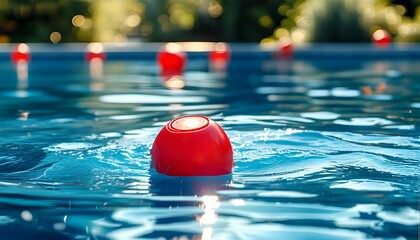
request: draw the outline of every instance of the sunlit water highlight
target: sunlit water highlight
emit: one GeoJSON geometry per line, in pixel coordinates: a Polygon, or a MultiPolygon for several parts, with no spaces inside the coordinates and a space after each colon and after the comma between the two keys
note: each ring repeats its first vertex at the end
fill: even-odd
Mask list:
{"type": "Polygon", "coordinates": [[[149,61],[105,62],[103,75],[90,77],[88,68],[82,63],[71,62],[58,73],[30,70],[25,95],[18,94],[17,78],[10,69],[0,86],[1,131],[0,146],[0,230],[2,239],[275,239],[352,239],[417,239],[419,224],[419,165],[420,161],[419,116],[419,61],[400,61],[358,60],[339,62],[290,60],[286,66],[279,67],[277,62],[269,61],[251,65],[238,59],[224,75],[215,74],[202,67],[187,70],[183,90],[167,90],[149,61]],[[232,142],[236,164],[232,175],[217,177],[174,178],[160,175],[150,169],[150,148],[157,133],[166,122],[175,117],[189,114],[207,114],[224,127],[232,142]]]}

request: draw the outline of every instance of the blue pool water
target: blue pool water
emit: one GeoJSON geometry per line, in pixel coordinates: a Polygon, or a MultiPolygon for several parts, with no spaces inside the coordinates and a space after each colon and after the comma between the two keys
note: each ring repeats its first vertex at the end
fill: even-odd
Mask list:
{"type": "Polygon", "coordinates": [[[8,59],[8,48],[0,49],[0,164],[0,240],[40,239],[252,239],[418,239],[419,230],[420,94],[420,51],[418,46],[396,49],[373,50],[368,46],[360,47],[310,48],[298,50],[294,59],[270,59],[270,53],[261,48],[233,46],[233,60],[226,71],[214,71],[209,69],[205,53],[191,52],[184,78],[185,86],[182,90],[168,89],[161,80],[154,59],[156,47],[143,51],[112,51],[103,65],[90,65],[83,61],[83,48],[65,49],[59,56],[54,48],[46,47],[35,50],[26,75],[24,66],[19,66],[19,77],[14,65],[8,59]],[[198,114],[210,116],[224,128],[232,143],[236,165],[232,175],[216,177],[169,177],[161,175],[150,169],[150,149],[155,136],[164,124],[176,116],[198,114]]]}

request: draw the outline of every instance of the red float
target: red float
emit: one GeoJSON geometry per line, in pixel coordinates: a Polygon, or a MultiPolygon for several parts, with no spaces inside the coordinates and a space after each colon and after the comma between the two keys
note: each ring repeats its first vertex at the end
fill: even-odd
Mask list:
{"type": "Polygon", "coordinates": [[[388,31],[381,29],[377,30],[372,34],[372,40],[376,46],[380,47],[384,47],[389,46],[389,45],[392,41],[392,37],[390,33],[388,31]]]}
{"type": "Polygon", "coordinates": [[[187,56],[186,56],[185,52],[182,51],[182,47],[178,44],[174,43],[167,43],[167,44],[163,46],[160,50],[157,55],[157,61],[161,69],[161,72],[165,75],[179,75],[179,73],[182,73],[184,69],[186,64],[186,60],[187,56]]]}
{"type": "Polygon", "coordinates": [[[204,116],[183,116],[173,120],[164,126],[157,136],[153,144],[151,151],[152,160],[151,165],[159,173],[171,176],[213,176],[230,174],[234,165],[232,147],[229,139],[223,129],[215,122],[209,118],[204,116]]]}
{"type": "Polygon", "coordinates": [[[294,49],[291,41],[287,39],[288,40],[281,40],[278,44],[276,52],[274,54],[274,58],[289,58],[293,57],[294,49]]]}
{"type": "Polygon", "coordinates": [[[214,48],[213,50],[209,52],[209,61],[214,64],[216,64],[219,62],[221,62],[225,64],[230,60],[231,53],[229,45],[227,43],[219,42],[220,43],[215,43],[214,48]]]}
{"type": "Polygon", "coordinates": [[[23,43],[20,43],[14,47],[11,53],[11,58],[12,62],[16,64],[19,62],[23,61],[25,62],[29,62],[31,57],[30,48],[27,44],[23,43]]]}
{"type": "Polygon", "coordinates": [[[104,47],[103,44],[99,43],[90,43],[87,47],[85,54],[85,56],[86,60],[90,62],[93,61],[104,61],[106,57],[106,55],[104,51],[104,47]]]}

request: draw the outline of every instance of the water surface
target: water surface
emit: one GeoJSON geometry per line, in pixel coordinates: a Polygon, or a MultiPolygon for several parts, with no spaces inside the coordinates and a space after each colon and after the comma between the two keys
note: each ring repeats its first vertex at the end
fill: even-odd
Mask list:
{"type": "Polygon", "coordinates": [[[205,58],[192,59],[182,78],[185,87],[176,90],[178,84],[164,84],[153,59],[107,60],[103,66],[86,64],[83,60],[32,61],[29,65],[27,78],[17,75],[15,66],[4,59],[1,64],[0,103],[0,225],[1,239],[278,239],[417,239],[419,226],[419,163],[420,59],[344,58],[298,58],[286,60],[234,58],[226,71],[210,71],[205,58]],[[164,124],[175,117],[191,114],[208,115],[223,126],[232,142],[236,165],[232,175],[217,177],[179,178],[163,176],[150,169],[150,149],[155,136],[164,124]]]}

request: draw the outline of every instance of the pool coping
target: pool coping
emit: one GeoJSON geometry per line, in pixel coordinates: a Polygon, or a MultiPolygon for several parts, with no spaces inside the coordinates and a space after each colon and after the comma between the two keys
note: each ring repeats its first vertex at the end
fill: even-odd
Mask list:
{"type": "MultiPolygon", "coordinates": [[[[314,43],[294,46],[293,59],[315,59],[332,58],[336,59],[340,58],[385,59],[416,59],[420,60],[420,43],[394,43],[387,46],[376,46],[370,43],[354,44],[349,44],[314,43]]],[[[166,43],[126,43],[122,44],[112,43],[103,43],[104,49],[109,60],[131,60],[154,59],[156,56],[156,52],[166,43]]],[[[31,47],[32,59],[72,60],[83,59],[88,43],[74,43],[56,44],[34,43],[27,43],[31,47]]],[[[256,43],[229,43],[232,53],[232,58],[236,58],[271,59],[279,47],[273,44],[269,45],[263,45],[256,43]]],[[[183,46],[189,58],[206,58],[214,43],[206,42],[185,42],[179,43],[183,46]]],[[[9,60],[11,51],[16,44],[0,44],[0,60],[9,60]]]]}

